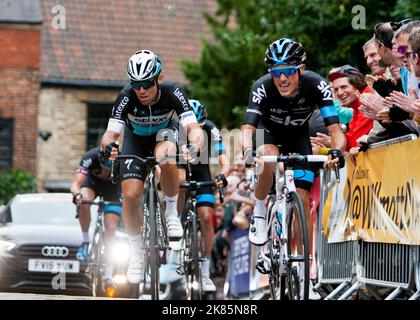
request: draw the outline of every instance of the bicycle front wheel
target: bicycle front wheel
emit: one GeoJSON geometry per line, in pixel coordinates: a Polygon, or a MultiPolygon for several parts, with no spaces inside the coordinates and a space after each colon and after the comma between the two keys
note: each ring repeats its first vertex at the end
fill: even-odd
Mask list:
{"type": "Polygon", "coordinates": [[[103,261],[104,245],[103,236],[101,232],[95,232],[92,243],[91,248],[90,257],[89,257],[91,268],[91,279],[92,293],[94,297],[102,297],[107,296],[103,289],[102,277],[103,267],[103,261]]]}
{"type": "Polygon", "coordinates": [[[287,211],[286,215],[287,231],[287,251],[288,257],[286,267],[288,296],[290,300],[307,300],[309,296],[309,248],[308,233],[305,214],[303,204],[300,195],[296,192],[289,192],[287,196],[287,211]]]}
{"type": "Polygon", "coordinates": [[[196,217],[190,212],[185,225],[184,234],[184,250],[185,260],[184,258],[187,292],[187,299],[192,300],[202,300],[201,268],[200,270],[200,251],[199,238],[197,233],[198,231],[198,225],[196,217]]]}
{"type": "Polygon", "coordinates": [[[281,270],[281,266],[283,262],[282,252],[281,248],[282,244],[278,234],[278,228],[280,227],[280,223],[277,218],[277,209],[274,201],[269,207],[269,211],[268,221],[274,219],[268,231],[268,240],[267,245],[269,250],[270,264],[270,272],[269,276],[270,294],[272,300],[285,300],[285,285],[286,287],[285,274],[281,270]]]}

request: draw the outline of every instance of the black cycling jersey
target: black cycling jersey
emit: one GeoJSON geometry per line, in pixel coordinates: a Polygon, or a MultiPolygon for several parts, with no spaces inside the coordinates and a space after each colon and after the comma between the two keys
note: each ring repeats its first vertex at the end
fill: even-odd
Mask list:
{"type": "Polygon", "coordinates": [[[99,159],[98,155],[99,149],[98,147],[95,147],[86,152],[82,158],[79,165],[77,172],[82,173],[96,179],[107,180],[110,178],[108,177],[104,177],[101,175],[102,169],[99,159]]]}
{"type": "Polygon", "coordinates": [[[176,112],[180,121],[185,125],[192,122],[196,122],[194,114],[189,104],[187,97],[182,88],[173,82],[165,80],[159,87],[159,97],[157,102],[150,106],[143,105],[139,100],[131,84],[127,84],[120,93],[115,102],[110,119],[110,123],[124,125],[136,135],[145,136],[150,136],[155,134],[160,130],[168,127],[171,119],[176,112]]]}
{"type": "MultiPolygon", "coordinates": [[[[103,196],[105,201],[120,201],[121,195],[121,188],[119,184],[113,184],[109,176],[102,176],[102,167],[101,167],[98,155],[99,148],[97,147],[91,149],[85,153],[80,162],[79,167],[77,171],[79,173],[85,174],[87,177],[82,187],[92,189],[95,193],[96,196],[103,196]]],[[[121,210],[117,208],[111,208],[112,206],[108,208],[109,212],[113,212],[119,214],[121,210]]]]}
{"type": "Polygon", "coordinates": [[[300,76],[298,93],[293,97],[282,97],[276,87],[270,73],[266,74],[255,82],[249,97],[249,102],[244,121],[243,123],[251,125],[257,128],[260,121],[267,128],[273,131],[279,129],[292,129],[308,125],[308,120],[317,106],[319,108],[326,126],[340,122],[333,101],[332,92],[327,81],[315,72],[309,71],[304,71],[300,76]]]}

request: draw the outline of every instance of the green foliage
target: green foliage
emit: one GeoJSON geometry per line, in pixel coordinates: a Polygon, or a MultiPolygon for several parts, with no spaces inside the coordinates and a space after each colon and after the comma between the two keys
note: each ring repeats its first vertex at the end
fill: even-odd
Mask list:
{"type": "Polygon", "coordinates": [[[182,68],[190,84],[185,87],[191,98],[198,99],[207,106],[209,118],[219,125],[230,128],[240,126],[242,120],[240,108],[245,109],[253,82],[266,73],[267,69],[263,62],[265,49],[271,42],[282,37],[294,38],[302,43],[307,53],[307,68],[325,76],[332,67],[347,64],[354,65],[364,72],[368,71],[361,48],[364,43],[372,37],[374,25],[380,22],[418,16],[417,0],[391,0],[386,2],[365,0],[343,0],[338,2],[321,0],[217,0],[218,10],[214,16],[204,14],[212,32],[212,40],[203,40],[203,50],[199,62],[183,61],[182,68]],[[352,12],[354,5],[363,5],[366,15],[366,28],[353,29],[352,21],[357,18],[358,11],[352,12]]]}
{"type": "Polygon", "coordinates": [[[36,177],[22,169],[14,168],[0,173],[0,205],[5,204],[15,195],[21,193],[27,193],[36,191],[36,177]]]}

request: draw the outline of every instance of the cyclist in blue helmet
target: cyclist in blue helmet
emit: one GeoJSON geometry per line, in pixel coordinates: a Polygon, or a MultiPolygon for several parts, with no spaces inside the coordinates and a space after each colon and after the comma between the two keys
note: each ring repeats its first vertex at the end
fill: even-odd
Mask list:
{"type": "MultiPolygon", "coordinates": [[[[211,180],[210,167],[210,157],[218,157],[218,161],[222,171],[215,178],[225,185],[227,185],[226,177],[229,172],[229,162],[224,149],[220,132],[216,125],[207,118],[207,112],[205,106],[198,100],[190,99],[189,103],[197,119],[207,138],[201,151],[200,162],[191,166],[192,180],[197,181],[207,181],[211,180]]],[[[197,202],[196,207],[200,222],[201,229],[204,240],[203,254],[205,258],[201,263],[202,279],[202,287],[204,292],[212,292],[216,291],[216,287],[210,277],[210,263],[214,233],[212,222],[215,214],[214,209],[215,201],[214,190],[210,187],[200,188],[197,193],[197,202]]],[[[186,174],[186,168],[182,165],[180,174],[181,180],[185,180],[186,174]]],[[[180,201],[178,211],[182,213],[182,208],[184,201],[180,201]]],[[[182,140],[184,135],[180,134],[180,145],[185,144],[182,140]]],[[[184,194],[180,193],[180,198],[184,199],[184,194]]]]}
{"type": "MultiPolygon", "coordinates": [[[[273,155],[294,153],[311,154],[312,152],[309,136],[309,128],[308,121],[315,108],[319,108],[328,131],[332,137],[333,149],[331,153],[334,158],[329,165],[338,161],[342,167],[345,161],[342,154],[346,146],[346,139],[341,129],[333,99],[332,92],[327,80],[323,79],[319,74],[306,70],[306,53],[301,43],[287,38],[282,38],[270,44],[265,53],[265,62],[268,67],[268,73],[257,80],[254,84],[250,93],[248,106],[241,130],[242,134],[242,147],[245,163],[251,166],[254,162],[252,154],[253,148],[265,155],[273,155]],[[281,150],[276,146],[281,145],[281,150]]],[[[261,247],[267,240],[265,199],[273,183],[275,164],[265,164],[255,191],[255,205],[249,233],[250,242],[261,247]]],[[[310,241],[309,247],[312,248],[313,223],[309,208],[309,191],[314,179],[314,170],[307,164],[295,165],[295,183],[303,201],[306,214],[308,232],[310,241]]],[[[319,299],[320,295],[310,289],[310,298],[319,299]]],[[[299,268],[300,274],[304,271],[300,263],[299,268]]]]}

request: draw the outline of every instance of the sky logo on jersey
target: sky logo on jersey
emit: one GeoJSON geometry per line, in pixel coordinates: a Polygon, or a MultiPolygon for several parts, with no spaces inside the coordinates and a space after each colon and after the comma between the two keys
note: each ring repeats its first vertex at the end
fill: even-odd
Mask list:
{"type": "Polygon", "coordinates": [[[189,110],[190,108],[190,107],[186,99],[183,94],[179,89],[180,88],[176,88],[174,92],[175,95],[179,100],[181,102],[184,109],[185,110],[189,110]]]}
{"type": "Polygon", "coordinates": [[[211,133],[213,137],[214,141],[220,141],[221,139],[220,132],[218,128],[215,127],[211,129],[211,133]]]}
{"type": "Polygon", "coordinates": [[[319,85],[316,87],[320,90],[324,97],[323,100],[333,100],[332,95],[331,88],[330,90],[330,85],[325,81],[321,81],[319,85]]]}
{"type": "Polygon", "coordinates": [[[270,120],[277,123],[281,124],[285,126],[300,126],[306,122],[306,120],[310,117],[308,117],[305,119],[294,119],[292,120],[290,116],[287,116],[285,119],[277,117],[273,115],[270,115],[270,120]]]}
{"type": "Polygon", "coordinates": [[[90,158],[83,160],[82,164],[82,168],[83,167],[87,169],[91,166],[92,162],[92,159],[90,158]]]}
{"type": "Polygon", "coordinates": [[[266,91],[264,85],[262,84],[257,90],[252,92],[253,95],[252,100],[255,104],[256,103],[260,104],[263,98],[267,97],[266,91]]]}

